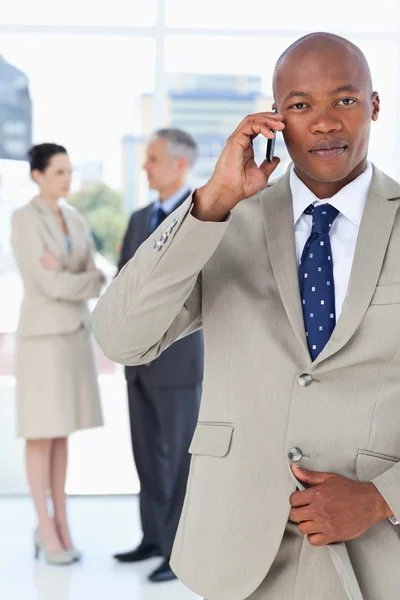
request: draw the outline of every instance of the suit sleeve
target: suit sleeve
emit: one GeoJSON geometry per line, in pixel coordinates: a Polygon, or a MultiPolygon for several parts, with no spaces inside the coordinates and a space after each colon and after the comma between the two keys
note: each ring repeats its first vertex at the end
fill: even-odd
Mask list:
{"type": "Polygon", "coordinates": [[[98,343],[104,352],[111,360],[126,365],[138,365],[152,361],[179,338],[194,332],[202,327],[202,282],[201,271],[220,243],[229,225],[229,220],[222,223],[205,223],[197,220],[191,215],[192,201],[191,195],[175,212],[170,215],[142,245],[131,260],[126,264],[100,299],[93,313],[93,332],[98,343]]]}
{"type": "Polygon", "coordinates": [[[12,218],[12,230],[11,241],[16,261],[23,279],[33,278],[44,294],[50,298],[57,300],[81,301],[100,296],[102,281],[98,272],[92,269],[79,273],[73,273],[59,269],[46,269],[42,267],[40,259],[44,251],[44,246],[37,228],[27,214],[22,211],[17,211],[12,218]]]}

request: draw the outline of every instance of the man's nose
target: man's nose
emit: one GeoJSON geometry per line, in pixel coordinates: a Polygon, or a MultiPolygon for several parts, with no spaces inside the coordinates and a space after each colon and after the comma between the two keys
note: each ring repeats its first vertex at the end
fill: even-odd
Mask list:
{"type": "Polygon", "coordinates": [[[314,112],[313,117],[311,124],[311,131],[314,133],[320,133],[327,134],[327,133],[340,131],[342,128],[342,124],[338,114],[334,109],[326,109],[314,112]]]}

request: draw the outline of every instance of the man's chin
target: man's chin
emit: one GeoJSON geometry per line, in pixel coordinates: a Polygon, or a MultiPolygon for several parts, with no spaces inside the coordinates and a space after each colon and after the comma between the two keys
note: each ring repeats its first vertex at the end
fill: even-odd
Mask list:
{"type": "Polygon", "coordinates": [[[350,164],[349,161],[343,160],[335,160],[329,161],[323,160],[325,161],[313,161],[307,165],[306,164],[304,169],[299,168],[310,178],[320,183],[331,183],[340,181],[347,178],[354,169],[350,164]]]}

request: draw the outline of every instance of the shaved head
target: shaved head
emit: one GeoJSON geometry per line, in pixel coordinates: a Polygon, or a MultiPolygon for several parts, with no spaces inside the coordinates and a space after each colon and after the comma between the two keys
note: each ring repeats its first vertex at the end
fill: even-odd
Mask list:
{"type": "Polygon", "coordinates": [[[296,172],[303,182],[320,198],[328,198],[360,174],[366,168],[371,122],[378,119],[380,104],[378,92],[373,92],[371,74],[366,58],[360,49],[347,39],[330,33],[313,33],[298,40],[283,53],[276,65],[273,78],[274,106],[282,116],[285,126],[283,133],[287,149],[294,163],[296,172]]]}
{"type": "Polygon", "coordinates": [[[315,32],[302,37],[295,42],[285,50],[276,63],[273,76],[273,90],[275,95],[277,79],[281,70],[289,58],[292,57],[296,60],[300,60],[313,53],[320,56],[321,53],[330,54],[334,58],[336,54],[339,61],[340,57],[347,53],[356,67],[361,68],[365,75],[366,81],[372,94],[373,87],[371,73],[366,57],[360,48],[345,38],[331,33],[319,32],[315,32]]]}

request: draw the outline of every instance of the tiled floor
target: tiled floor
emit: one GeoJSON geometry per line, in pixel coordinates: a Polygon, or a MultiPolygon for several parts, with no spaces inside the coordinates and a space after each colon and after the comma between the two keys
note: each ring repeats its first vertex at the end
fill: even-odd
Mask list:
{"type": "Polygon", "coordinates": [[[29,500],[25,498],[2,498],[0,500],[0,600],[199,600],[198,596],[189,591],[179,582],[161,584],[149,584],[146,579],[148,573],[158,565],[159,558],[136,565],[118,565],[111,557],[112,553],[130,549],[141,539],[137,515],[137,499],[130,497],[79,497],[69,499],[70,515],[76,546],[85,553],[82,563],[67,567],[51,567],[40,561],[36,563],[33,558],[32,531],[34,527],[34,517],[29,500]]]}

